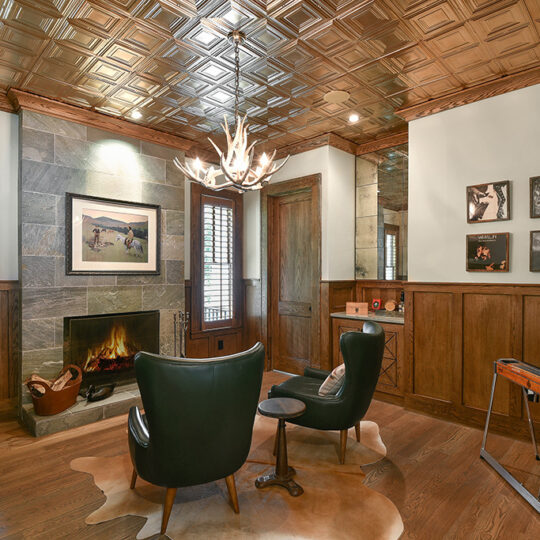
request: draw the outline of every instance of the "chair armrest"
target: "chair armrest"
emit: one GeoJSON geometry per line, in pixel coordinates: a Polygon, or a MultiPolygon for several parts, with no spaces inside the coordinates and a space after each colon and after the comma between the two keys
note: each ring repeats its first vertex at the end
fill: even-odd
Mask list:
{"type": "Polygon", "coordinates": [[[144,448],[148,448],[150,444],[150,439],[149,432],[145,417],[142,416],[138,407],[135,406],[130,408],[128,419],[128,428],[130,433],[138,445],[144,448]]]}
{"type": "Polygon", "coordinates": [[[304,376],[323,380],[325,379],[329,376],[330,372],[330,371],[323,370],[309,367],[306,367],[304,371],[304,376]]]}

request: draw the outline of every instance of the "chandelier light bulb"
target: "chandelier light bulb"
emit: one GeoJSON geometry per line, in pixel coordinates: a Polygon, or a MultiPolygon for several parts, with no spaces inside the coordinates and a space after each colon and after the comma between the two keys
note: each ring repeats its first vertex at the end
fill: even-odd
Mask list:
{"type": "Polygon", "coordinates": [[[354,123],[358,122],[359,118],[359,115],[356,113],[351,113],[349,117],[349,121],[350,123],[354,123]]]}
{"type": "Polygon", "coordinates": [[[200,160],[198,156],[195,160],[194,165],[195,170],[198,171],[201,169],[202,165],[200,160]]]}
{"type": "Polygon", "coordinates": [[[260,158],[260,164],[264,167],[268,162],[268,158],[265,152],[263,152],[262,156],[260,158]]]}

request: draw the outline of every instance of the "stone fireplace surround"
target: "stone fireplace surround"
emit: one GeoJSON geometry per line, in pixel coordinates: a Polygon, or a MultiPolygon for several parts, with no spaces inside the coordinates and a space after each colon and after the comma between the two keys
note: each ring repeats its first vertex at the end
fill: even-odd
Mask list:
{"type": "Polygon", "coordinates": [[[65,413],[49,417],[34,416],[30,396],[22,383],[32,372],[47,378],[53,378],[63,367],[63,317],[148,310],[160,310],[160,353],[173,354],[173,313],[184,308],[184,177],[172,162],[174,157],[184,158],[182,152],[169,148],[26,110],[20,112],[19,242],[20,314],[19,389],[19,410],[21,418],[35,436],[60,431],[126,412],[133,405],[140,401],[135,384],[119,387],[111,397],[104,401],[88,404],[82,399],[65,413]],[[157,276],[66,276],[65,271],[65,192],[162,205],[161,274],[157,276]]]}

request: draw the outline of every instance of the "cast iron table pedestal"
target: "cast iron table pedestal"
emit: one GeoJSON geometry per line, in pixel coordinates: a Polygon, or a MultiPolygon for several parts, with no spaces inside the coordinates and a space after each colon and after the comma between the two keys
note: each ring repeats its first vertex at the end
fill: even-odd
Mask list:
{"type": "Polygon", "coordinates": [[[285,425],[285,419],[295,418],[303,414],[306,408],[305,404],[299,400],[291,398],[271,398],[261,402],[258,406],[258,410],[261,415],[278,419],[278,427],[276,444],[277,450],[276,466],[274,472],[270,474],[261,476],[256,479],[255,484],[257,488],[262,488],[273,485],[278,485],[286,488],[292,496],[300,496],[303,492],[303,488],[292,479],[296,472],[293,468],[288,466],[285,425]]]}

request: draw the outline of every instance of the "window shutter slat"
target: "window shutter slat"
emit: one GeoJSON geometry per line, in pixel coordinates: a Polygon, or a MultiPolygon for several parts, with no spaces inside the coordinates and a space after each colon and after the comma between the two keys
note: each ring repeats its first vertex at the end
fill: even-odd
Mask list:
{"type": "Polygon", "coordinates": [[[204,204],[203,209],[203,316],[205,322],[213,322],[233,319],[233,230],[232,226],[233,212],[231,207],[209,204],[204,204]]]}

